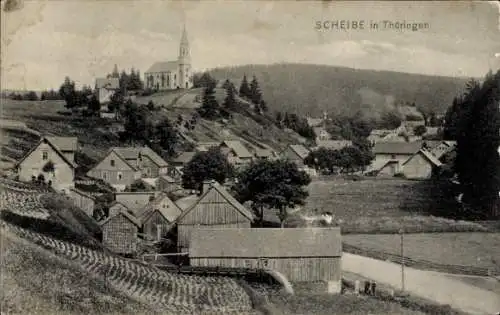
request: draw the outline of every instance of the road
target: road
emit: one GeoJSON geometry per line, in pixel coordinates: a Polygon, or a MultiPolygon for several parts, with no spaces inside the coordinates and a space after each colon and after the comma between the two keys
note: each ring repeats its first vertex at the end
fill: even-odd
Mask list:
{"type": "MultiPolygon", "coordinates": [[[[437,302],[441,304],[448,304],[455,308],[471,314],[494,314],[500,311],[500,296],[491,291],[485,290],[463,282],[458,280],[452,279],[445,274],[431,271],[426,271],[405,267],[405,289],[408,293],[437,302]]],[[[379,283],[383,283],[398,289],[401,289],[401,266],[397,264],[393,263],[360,256],[347,253],[343,253],[342,262],[343,270],[354,273],[373,280],[379,283]]]]}

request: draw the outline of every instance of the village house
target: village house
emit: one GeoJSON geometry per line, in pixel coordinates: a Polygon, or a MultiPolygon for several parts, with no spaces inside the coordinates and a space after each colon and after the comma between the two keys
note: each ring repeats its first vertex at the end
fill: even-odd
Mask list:
{"type": "Polygon", "coordinates": [[[199,142],[196,144],[195,151],[198,152],[207,152],[210,148],[215,147],[217,147],[222,143],[218,142],[199,142]]]}
{"type": "Polygon", "coordinates": [[[76,165],[74,156],[78,146],[78,141],[76,137],[53,137],[45,136],[15,164],[15,169],[20,181],[32,181],[33,178],[41,179],[55,189],[60,191],[67,192],[70,188],[74,188],[74,181],[76,165]]]}
{"type": "Polygon", "coordinates": [[[86,174],[90,177],[101,179],[119,191],[123,191],[127,187],[142,177],[149,178],[155,178],[168,172],[168,164],[157,154],[153,150],[147,146],[142,147],[114,147],[110,149],[104,158],[86,174]]]}
{"type": "Polygon", "coordinates": [[[137,252],[138,238],[138,231],[140,227],[140,221],[128,212],[120,212],[98,223],[100,224],[103,232],[102,244],[112,251],[119,254],[128,255],[134,254],[137,252]]]}
{"type": "Polygon", "coordinates": [[[227,158],[229,163],[236,167],[241,166],[249,164],[253,159],[253,155],[249,151],[240,141],[234,140],[227,140],[222,142],[219,146],[222,152],[227,158]]]}
{"type": "Polygon", "coordinates": [[[128,209],[137,217],[139,211],[150,202],[154,200],[160,193],[159,191],[142,191],[138,192],[115,192],[115,200],[124,205],[128,209]]]}
{"type": "Polygon", "coordinates": [[[268,269],[282,273],[291,283],[312,282],[324,282],[328,284],[325,289],[330,293],[341,293],[341,270],[342,242],[340,228],[335,227],[331,228],[240,228],[218,229],[206,227],[195,229],[191,234],[189,253],[189,265],[196,266],[268,269]]]}
{"type": "Polygon", "coordinates": [[[443,164],[433,154],[424,149],[420,149],[417,153],[410,157],[407,161],[402,164],[402,172],[406,178],[411,179],[428,179],[435,175],[439,168],[443,164]]]}
{"type": "Polygon", "coordinates": [[[255,159],[274,160],[278,158],[277,154],[271,149],[266,149],[257,148],[254,152],[254,157],[255,159]]]}
{"type": "MultiPolygon", "coordinates": [[[[97,78],[96,80],[95,89],[96,95],[98,99],[101,104],[105,103],[109,103],[111,101],[111,97],[120,89],[119,82],[119,78],[97,78]]],[[[106,110],[106,107],[101,107],[101,110],[106,110]]]]}
{"type": "Polygon", "coordinates": [[[313,129],[315,133],[316,137],[316,141],[324,141],[331,140],[331,136],[329,132],[323,127],[314,127],[313,129]]]}
{"type": "Polygon", "coordinates": [[[306,172],[311,176],[316,176],[317,174],[315,169],[311,168],[304,164],[304,159],[308,156],[310,152],[305,146],[299,144],[297,145],[290,145],[280,153],[280,158],[293,162],[297,165],[298,169],[306,172]]]}
{"type": "Polygon", "coordinates": [[[182,188],[181,183],[180,181],[167,175],[162,175],[157,179],[156,186],[156,190],[164,192],[171,192],[176,191],[182,188]]]}
{"type": "Polygon", "coordinates": [[[368,172],[375,171],[379,172],[380,175],[386,175],[393,176],[401,172],[401,165],[422,148],[423,142],[377,142],[372,150],[375,156],[375,157],[371,164],[367,170],[368,172]]]}
{"type": "Polygon", "coordinates": [[[108,217],[113,216],[119,213],[120,212],[127,212],[131,213],[131,211],[122,203],[115,200],[108,205],[108,217]]]}
{"type": "Polygon", "coordinates": [[[165,237],[169,230],[171,229],[174,222],[181,213],[182,211],[167,195],[166,193],[161,193],[152,201],[147,204],[144,208],[139,211],[138,216],[142,226],[142,233],[150,240],[160,241],[161,239],[165,237]]]}
{"type": "Polygon", "coordinates": [[[93,217],[94,210],[96,202],[96,198],[93,196],[89,194],[75,188],[70,188],[69,191],[69,195],[73,201],[75,205],[76,206],[84,211],[89,217],[93,217]]]}
{"type": "Polygon", "coordinates": [[[427,145],[427,150],[431,153],[437,158],[439,159],[444,155],[450,152],[455,149],[456,145],[456,141],[425,141],[426,147],[427,145]]]}
{"type": "Polygon", "coordinates": [[[227,228],[249,228],[254,219],[253,213],[236,200],[223,186],[214,181],[205,181],[203,185],[203,191],[201,196],[187,209],[177,218],[178,249],[180,253],[188,251],[190,237],[192,231],[200,227],[207,226],[220,229],[227,228]]]}

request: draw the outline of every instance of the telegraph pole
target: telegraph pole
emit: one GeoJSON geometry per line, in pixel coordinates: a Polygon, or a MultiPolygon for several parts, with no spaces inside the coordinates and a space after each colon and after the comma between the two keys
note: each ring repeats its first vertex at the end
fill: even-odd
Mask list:
{"type": "Polygon", "coordinates": [[[402,227],[399,231],[400,237],[400,243],[401,261],[401,286],[403,293],[405,290],[405,284],[404,265],[404,231],[402,227]]]}

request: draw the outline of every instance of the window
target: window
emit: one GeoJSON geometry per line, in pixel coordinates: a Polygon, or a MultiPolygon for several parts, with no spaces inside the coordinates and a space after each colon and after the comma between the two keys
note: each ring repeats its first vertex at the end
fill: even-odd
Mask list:
{"type": "Polygon", "coordinates": [[[107,173],[105,172],[103,172],[102,177],[105,181],[107,178],[107,173]]]}
{"type": "Polygon", "coordinates": [[[47,160],[48,158],[48,152],[47,151],[43,151],[42,154],[42,158],[43,160],[47,160]]]}
{"type": "Polygon", "coordinates": [[[244,262],[246,268],[252,268],[252,261],[248,259],[247,258],[244,262]]]}
{"type": "Polygon", "coordinates": [[[269,264],[269,263],[268,259],[262,259],[260,260],[261,264],[261,268],[268,268],[269,264]]]}
{"type": "Polygon", "coordinates": [[[396,155],[394,154],[392,154],[391,157],[391,159],[396,159],[396,155]]]}
{"type": "Polygon", "coordinates": [[[118,172],[120,173],[117,173],[117,178],[118,180],[122,180],[122,173],[118,172]]]}
{"type": "Polygon", "coordinates": [[[140,153],[139,152],[138,157],[139,161],[142,161],[142,154],[140,153]]]}
{"type": "Polygon", "coordinates": [[[115,166],[115,160],[110,160],[110,164],[112,168],[113,167],[115,166]]]}

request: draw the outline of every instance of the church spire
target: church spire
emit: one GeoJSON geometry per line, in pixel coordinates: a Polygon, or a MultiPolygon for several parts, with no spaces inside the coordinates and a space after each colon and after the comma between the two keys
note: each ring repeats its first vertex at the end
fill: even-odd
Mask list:
{"type": "Polygon", "coordinates": [[[189,44],[186,27],[186,26],[184,21],[182,33],[179,50],[179,62],[182,63],[189,63],[190,59],[190,51],[189,44]]]}

